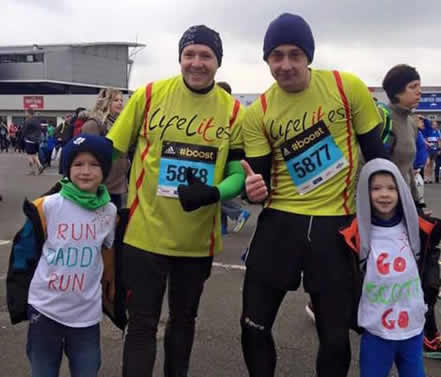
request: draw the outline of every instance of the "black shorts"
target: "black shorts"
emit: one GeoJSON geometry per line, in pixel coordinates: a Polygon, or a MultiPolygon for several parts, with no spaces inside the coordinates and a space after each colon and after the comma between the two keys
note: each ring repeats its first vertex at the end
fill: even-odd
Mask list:
{"type": "Polygon", "coordinates": [[[352,216],[314,216],[300,215],[273,209],[264,209],[259,217],[255,234],[251,243],[246,263],[249,270],[259,276],[261,280],[274,287],[285,290],[296,290],[299,286],[303,276],[304,289],[309,293],[316,293],[334,290],[346,289],[353,284],[356,262],[355,256],[346,246],[342,236],[338,234],[340,228],[348,224],[352,216]]]}
{"type": "Polygon", "coordinates": [[[38,153],[39,147],[39,143],[35,142],[33,142],[25,141],[25,150],[28,155],[34,155],[38,153]]]}

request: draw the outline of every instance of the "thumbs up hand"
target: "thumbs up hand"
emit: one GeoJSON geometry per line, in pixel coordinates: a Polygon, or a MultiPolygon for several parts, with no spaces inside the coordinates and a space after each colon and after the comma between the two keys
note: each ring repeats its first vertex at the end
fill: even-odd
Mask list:
{"type": "Polygon", "coordinates": [[[268,194],[268,190],[262,175],[260,174],[256,174],[252,169],[248,162],[242,159],[241,164],[246,174],[245,188],[248,199],[253,202],[262,202],[267,198],[268,194]]]}

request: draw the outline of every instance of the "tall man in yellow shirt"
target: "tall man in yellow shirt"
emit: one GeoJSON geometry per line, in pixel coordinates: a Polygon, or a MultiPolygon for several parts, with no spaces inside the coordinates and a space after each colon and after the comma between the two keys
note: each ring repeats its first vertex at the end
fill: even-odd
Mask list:
{"type": "Polygon", "coordinates": [[[309,65],[313,60],[315,45],[310,27],[301,16],[284,13],[269,25],[264,41],[264,57],[276,82],[247,109],[243,127],[245,150],[248,162],[243,164],[247,173],[246,190],[250,201],[264,202],[264,208],[259,217],[256,231],[250,247],[243,291],[242,338],[243,353],[251,377],[273,377],[276,363],[276,352],[271,330],[281,303],[286,293],[299,287],[302,277],[305,290],[310,294],[316,317],[316,325],[320,343],[316,366],[318,377],[346,376],[351,360],[349,333],[354,314],[352,282],[354,261],[349,253],[345,253],[338,235],[338,230],[354,212],[355,176],[358,164],[359,144],[366,159],[387,156],[380,141],[380,118],[368,89],[359,78],[348,73],[310,69],[309,65]]]}
{"type": "Polygon", "coordinates": [[[129,185],[128,204],[130,208],[129,221],[124,240],[125,246],[123,258],[123,280],[130,292],[128,303],[129,319],[127,336],[124,344],[123,377],[152,377],[156,351],[156,334],[165,289],[168,284],[169,318],[166,327],[164,343],[165,350],[164,373],[165,377],[187,377],[194,336],[195,320],[204,283],[210,274],[213,256],[221,251],[220,216],[221,200],[232,199],[242,191],[245,175],[239,161],[243,156],[241,128],[242,110],[239,102],[215,84],[214,78],[222,60],[222,43],[218,33],[203,25],[189,27],[179,42],[179,59],[182,75],[151,83],[135,92],[106,137],[112,140],[117,151],[125,152],[136,142],[136,147],[129,185]]]}

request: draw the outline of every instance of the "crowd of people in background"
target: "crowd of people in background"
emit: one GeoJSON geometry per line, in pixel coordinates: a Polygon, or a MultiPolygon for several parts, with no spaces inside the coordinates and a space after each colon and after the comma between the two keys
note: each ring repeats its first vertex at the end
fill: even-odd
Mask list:
{"type": "MultiPolygon", "coordinates": [[[[60,159],[62,147],[75,136],[80,133],[84,124],[88,122],[85,129],[94,134],[100,134],[112,124],[123,108],[123,96],[121,91],[110,88],[100,90],[94,107],[88,110],[82,107],[78,107],[71,113],[66,113],[62,118],[62,122],[57,125],[52,121],[41,120],[37,117],[33,117],[40,125],[40,134],[37,153],[39,163],[43,168],[50,167],[51,161],[60,159]],[[118,105],[109,114],[107,109],[100,109],[100,106],[109,106],[103,102],[110,99],[104,97],[107,91],[112,95],[119,94],[118,105]]],[[[434,119],[430,119],[422,115],[412,115],[413,121],[417,124],[418,130],[415,141],[416,157],[413,164],[417,189],[422,190],[423,184],[440,183],[441,157],[441,134],[438,121],[434,119]]],[[[25,122],[16,124],[12,123],[8,126],[4,120],[0,120],[0,152],[7,152],[12,151],[20,153],[26,153],[25,129],[26,117],[25,122]]],[[[235,223],[233,227],[233,232],[240,231],[250,215],[235,202],[229,201],[224,204],[225,214],[222,218],[223,232],[228,233],[227,218],[235,223]]],[[[218,82],[219,87],[229,88],[229,84],[225,82],[218,82]]],[[[377,103],[381,115],[385,104],[377,103]]],[[[120,185],[118,191],[125,185],[120,185]]]]}
{"type": "Polygon", "coordinates": [[[0,120],[0,152],[9,152],[10,147],[13,151],[23,152],[24,148],[22,134],[22,127],[18,126],[13,123],[11,123],[8,127],[5,121],[0,120]]]}
{"type": "MultiPolygon", "coordinates": [[[[121,91],[110,88],[101,90],[97,96],[97,101],[93,108],[89,109],[78,107],[71,113],[66,113],[62,118],[62,122],[57,125],[52,121],[41,120],[35,115],[30,116],[32,109],[26,112],[25,122],[21,124],[10,123],[8,127],[5,121],[0,120],[0,152],[6,152],[12,151],[36,156],[29,160],[30,174],[35,175],[41,174],[45,168],[50,167],[52,161],[60,159],[62,147],[84,129],[87,133],[105,135],[123,108],[123,96],[121,91]],[[34,124],[34,135],[26,124],[34,124]],[[35,124],[40,123],[39,137],[35,124]],[[112,105],[113,97],[118,98],[112,105]]],[[[419,115],[411,115],[412,121],[417,124],[418,131],[415,138],[416,155],[413,166],[412,188],[418,192],[419,200],[424,206],[424,184],[440,183],[441,157],[441,134],[438,121],[419,115]]],[[[249,212],[241,207],[238,200],[234,201],[227,201],[223,204],[222,219],[222,233],[227,234],[230,228],[234,233],[240,231],[250,216],[249,212]],[[233,226],[229,226],[228,219],[233,222],[233,226]]],[[[127,192],[127,181],[122,178],[125,170],[127,177],[130,164],[129,157],[134,153],[134,145],[129,154],[113,164],[119,168],[114,168],[109,180],[114,183],[110,184],[112,199],[121,207],[121,195],[127,192]]],[[[219,82],[218,85],[231,94],[231,88],[227,82],[219,82]]],[[[386,106],[382,103],[376,102],[381,116],[386,117],[383,113],[386,106]]],[[[393,105],[386,110],[393,114],[393,105]]],[[[62,164],[59,164],[59,173],[62,174],[62,164]]],[[[388,142],[395,143],[394,138],[388,142]]]]}

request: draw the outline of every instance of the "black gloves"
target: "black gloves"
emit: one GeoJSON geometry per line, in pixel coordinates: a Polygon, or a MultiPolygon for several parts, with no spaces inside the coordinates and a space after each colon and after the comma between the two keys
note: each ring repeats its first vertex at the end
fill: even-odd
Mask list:
{"type": "Polygon", "coordinates": [[[186,176],[188,184],[187,186],[182,184],[178,186],[178,194],[180,202],[182,206],[185,211],[192,211],[197,209],[203,206],[213,204],[220,200],[220,194],[218,188],[204,184],[198,178],[194,176],[191,168],[187,168],[186,172],[186,176]]]}

